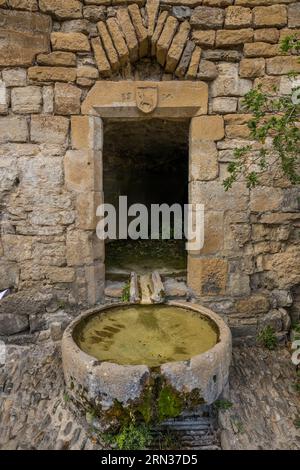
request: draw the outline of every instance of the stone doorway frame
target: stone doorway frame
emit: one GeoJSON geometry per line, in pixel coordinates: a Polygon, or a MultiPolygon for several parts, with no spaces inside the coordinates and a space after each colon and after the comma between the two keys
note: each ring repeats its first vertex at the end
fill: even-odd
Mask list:
{"type": "MultiPolygon", "coordinates": [[[[204,181],[215,179],[218,175],[210,177],[211,169],[207,169],[216,150],[211,126],[215,127],[215,120],[219,116],[207,116],[208,108],[208,87],[206,83],[193,81],[164,81],[160,82],[144,81],[99,81],[93,87],[82,104],[81,115],[72,117],[71,124],[71,136],[72,150],[68,151],[64,159],[65,171],[65,186],[75,194],[76,208],[76,227],[72,234],[78,241],[79,249],[77,267],[85,276],[85,286],[87,297],[87,302],[91,307],[103,299],[105,280],[105,243],[97,239],[95,232],[97,223],[96,216],[96,209],[103,199],[103,172],[102,163],[103,141],[103,123],[102,118],[110,118],[115,120],[146,119],[158,118],[165,119],[190,119],[189,144],[189,186],[195,181],[200,179],[204,181]],[[201,178],[201,167],[205,174],[201,178]]],[[[192,276],[189,276],[190,260],[188,266],[188,282],[193,288],[192,276]]],[[[189,187],[189,200],[193,202],[192,192],[189,187]]],[[[217,130],[218,135],[223,131],[217,130]]]]}

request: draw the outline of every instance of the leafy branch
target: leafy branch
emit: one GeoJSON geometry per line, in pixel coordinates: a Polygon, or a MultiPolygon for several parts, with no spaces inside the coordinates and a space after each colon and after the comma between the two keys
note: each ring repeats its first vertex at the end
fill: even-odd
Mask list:
{"type": "MultiPolygon", "coordinates": [[[[244,178],[248,188],[256,187],[260,182],[260,176],[265,172],[270,172],[274,167],[279,168],[283,175],[293,184],[300,183],[299,165],[300,141],[300,86],[294,87],[289,95],[276,98],[270,94],[262,92],[263,87],[259,86],[246,94],[243,101],[244,108],[251,113],[252,117],[247,124],[250,131],[250,138],[258,144],[258,150],[251,144],[235,149],[233,161],[228,164],[228,170],[229,176],[222,182],[226,191],[231,188],[233,183],[244,178]]],[[[293,36],[287,36],[281,43],[281,52],[299,54],[300,48],[300,40],[293,36]]],[[[290,79],[296,74],[291,70],[290,79]]]]}

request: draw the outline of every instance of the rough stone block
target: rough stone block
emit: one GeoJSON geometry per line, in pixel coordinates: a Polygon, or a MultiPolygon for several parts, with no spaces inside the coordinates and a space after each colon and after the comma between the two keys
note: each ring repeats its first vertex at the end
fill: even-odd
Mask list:
{"type": "Polygon", "coordinates": [[[101,160],[94,151],[82,150],[73,150],[67,152],[64,159],[65,177],[65,184],[67,189],[79,192],[101,190],[99,187],[99,182],[102,181],[101,173],[101,160]]]}
{"type": "Polygon", "coordinates": [[[82,18],[82,3],[78,0],[39,0],[39,5],[42,12],[47,13],[52,15],[56,18],[60,20],[64,20],[74,18],[82,18]]]}
{"type": "Polygon", "coordinates": [[[125,65],[128,62],[129,58],[129,51],[124,38],[122,34],[119,26],[115,18],[108,18],[106,23],[110,34],[112,38],[115,47],[117,51],[120,62],[121,65],[125,65]]]}
{"type": "Polygon", "coordinates": [[[292,4],[288,6],[288,27],[291,28],[296,28],[300,27],[300,3],[298,2],[294,3],[292,3],[292,4]]]}
{"type": "Polygon", "coordinates": [[[284,194],[282,188],[277,188],[262,186],[260,187],[256,187],[251,190],[250,201],[250,207],[251,211],[258,212],[272,211],[276,210],[280,210],[283,202],[284,194]]]}
{"type": "Polygon", "coordinates": [[[270,57],[280,55],[280,46],[277,44],[271,44],[264,42],[253,42],[255,43],[251,43],[245,44],[244,49],[244,53],[245,57],[255,57],[259,58],[266,57],[270,57]]]}
{"type": "Polygon", "coordinates": [[[200,47],[196,46],[192,54],[191,60],[189,65],[188,70],[186,74],[186,78],[187,80],[194,79],[198,76],[197,75],[199,68],[199,64],[201,57],[202,49],[201,51],[200,47]]]}
{"type": "Polygon", "coordinates": [[[254,41],[261,42],[266,42],[274,44],[278,43],[279,37],[279,33],[278,29],[274,28],[261,28],[263,29],[259,29],[255,30],[254,35],[254,41]]]}
{"type": "Polygon", "coordinates": [[[8,110],[8,97],[5,82],[4,82],[0,80],[0,114],[7,114],[8,110]]]}
{"type": "Polygon", "coordinates": [[[110,75],[111,73],[111,67],[99,38],[93,38],[91,41],[92,47],[95,57],[96,62],[100,75],[105,76],[105,77],[110,75]]]}
{"type": "Polygon", "coordinates": [[[217,68],[214,62],[206,60],[201,60],[199,66],[199,68],[197,76],[198,79],[203,80],[210,81],[215,79],[218,75],[218,73],[217,68]]]}
{"type": "Polygon", "coordinates": [[[208,140],[217,141],[223,139],[224,135],[224,122],[223,117],[219,116],[200,116],[192,119],[190,129],[190,143],[201,140],[208,140]]]}
{"type": "Polygon", "coordinates": [[[190,183],[190,203],[204,204],[205,210],[217,210],[221,211],[228,210],[238,210],[242,211],[248,209],[249,197],[249,191],[244,183],[235,183],[230,191],[226,192],[221,181],[215,181],[205,182],[195,181],[190,183]]]}
{"type": "Polygon", "coordinates": [[[190,140],[190,181],[207,181],[216,179],[218,175],[219,170],[218,159],[218,154],[217,150],[216,145],[213,141],[207,140],[199,140],[192,138],[190,140]]]}
{"type": "Polygon", "coordinates": [[[223,295],[226,291],[228,271],[228,263],[225,259],[215,258],[198,258],[189,256],[188,261],[188,285],[196,295],[209,296],[223,295]]]}
{"type": "Polygon", "coordinates": [[[141,58],[147,55],[148,51],[148,34],[147,30],[144,26],[142,17],[141,16],[140,10],[137,4],[131,4],[133,5],[129,5],[128,9],[131,19],[133,25],[135,29],[136,34],[139,44],[139,57],[141,58]]]}
{"type": "Polygon", "coordinates": [[[203,30],[205,31],[199,30],[193,30],[192,33],[192,39],[197,45],[207,47],[213,47],[214,45],[215,40],[216,32],[215,30],[203,30]]]}
{"type": "Polygon", "coordinates": [[[253,10],[253,19],[255,27],[260,27],[273,26],[282,27],[287,24],[287,11],[285,5],[274,5],[270,6],[266,6],[256,7],[253,10]]]}
{"type": "Polygon", "coordinates": [[[27,122],[25,117],[8,116],[6,117],[0,117],[0,143],[13,142],[26,142],[28,138],[28,131],[27,122]]]}
{"type": "Polygon", "coordinates": [[[251,80],[239,78],[239,64],[224,63],[220,63],[217,67],[218,71],[218,76],[212,84],[211,89],[211,97],[222,96],[228,97],[231,96],[242,96],[251,90],[252,86],[251,80]]]}
{"type": "Polygon", "coordinates": [[[250,8],[248,8],[237,6],[229,6],[226,10],[225,24],[225,28],[232,29],[239,28],[248,27],[252,25],[252,12],[250,8]]]}
{"type": "Polygon", "coordinates": [[[52,144],[61,145],[65,145],[67,141],[69,126],[69,121],[67,118],[58,116],[40,115],[39,116],[35,115],[36,116],[32,116],[31,123],[31,142],[52,144]]]}
{"type": "Polygon", "coordinates": [[[241,45],[247,42],[252,42],[254,33],[253,29],[249,28],[244,29],[230,30],[218,30],[216,34],[216,47],[224,47],[241,45]]]}
{"type": "Polygon", "coordinates": [[[241,60],[240,65],[240,71],[239,73],[240,77],[245,78],[254,78],[264,76],[265,72],[265,61],[263,58],[247,59],[246,58],[241,60]]]}
{"type": "Polygon", "coordinates": [[[168,12],[167,11],[163,11],[159,16],[155,27],[154,32],[151,38],[151,55],[154,56],[156,55],[156,48],[157,42],[161,34],[168,16],[168,12]]]}
{"type": "Polygon", "coordinates": [[[76,79],[76,69],[67,67],[53,67],[39,66],[35,66],[28,69],[28,76],[29,80],[33,81],[46,82],[56,81],[61,82],[74,82],[76,79]]]}
{"type": "Polygon", "coordinates": [[[191,59],[193,53],[196,46],[195,45],[193,41],[188,40],[185,47],[178,65],[175,71],[175,75],[179,78],[183,78],[187,72],[191,59]]]}
{"type": "Polygon", "coordinates": [[[82,93],[81,89],[72,84],[60,83],[56,83],[54,95],[55,99],[55,113],[58,114],[64,115],[79,114],[80,112],[81,97],[82,93]]]}
{"type": "Polygon", "coordinates": [[[166,61],[167,53],[169,49],[178,26],[178,20],[170,15],[165,24],[161,34],[158,40],[156,48],[156,55],[158,63],[162,66],[164,66],[166,61]]]}
{"type": "Polygon", "coordinates": [[[11,94],[11,104],[13,112],[19,114],[32,114],[41,112],[42,97],[41,88],[36,86],[29,86],[27,87],[13,88],[11,94]]]}
{"type": "Polygon", "coordinates": [[[17,334],[26,331],[29,327],[29,320],[28,316],[23,315],[11,314],[0,314],[0,336],[11,335],[17,334]]]}
{"type": "Polygon", "coordinates": [[[222,28],[224,20],[224,10],[220,8],[215,8],[204,6],[200,6],[195,8],[192,14],[190,22],[194,28],[205,29],[215,29],[222,28]]]}
{"type": "Polygon", "coordinates": [[[51,35],[51,42],[53,50],[76,52],[90,52],[90,45],[87,36],[81,33],[72,33],[53,32],[51,35]]]}
{"type": "MultiPolygon", "coordinates": [[[[167,57],[165,71],[168,73],[173,73],[177,66],[183,51],[187,39],[190,31],[190,26],[188,21],[183,21],[180,25],[178,30],[167,53],[167,57]]],[[[199,60],[198,63],[199,65],[199,60]]]]}
{"type": "Polygon", "coordinates": [[[27,74],[26,69],[18,68],[14,68],[16,69],[7,69],[2,71],[2,78],[8,88],[9,87],[26,86],[27,82],[27,74]]]}
{"type": "Polygon", "coordinates": [[[236,112],[237,108],[237,98],[223,97],[217,97],[219,98],[214,98],[212,101],[212,111],[215,113],[225,114],[228,113],[232,113],[236,112]]]}
{"type": "Polygon", "coordinates": [[[59,51],[55,51],[48,54],[40,54],[38,55],[36,60],[39,65],[50,66],[61,66],[65,67],[69,66],[72,67],[76,66],[76,56],[74,53],[68,52],[59,51]]]}
{"type": "Polygon", "coordinates": [[[113,71],[117,71],[120,65],[118,55],[106,26],[105,22],[102,21],[97,24],[98,29],[106,55],[110,63],[111,67],[113,71]]]}
{"type": "Polygon", "coordinates": [[[134,27],[132,23],[127,8],[119,8],[117,11],[117,19],[120,26],[123,32],[128,49],[131,61],[135,61],[138,60],[139,54],[139,46],[134,27]]]}
{"type": "Polygon", "coordinates": [[[300,72],[300,63],[297,56],[277,56],[277,57],[266,59],[266,73],[273,75],[285,75],[291,72],[291,71],[296,72],[300,72]]]}

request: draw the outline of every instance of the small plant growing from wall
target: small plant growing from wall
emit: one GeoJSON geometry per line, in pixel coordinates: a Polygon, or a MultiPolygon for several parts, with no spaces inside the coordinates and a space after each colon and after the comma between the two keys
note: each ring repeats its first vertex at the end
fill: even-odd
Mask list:
{"type": "MultiPolygon", "coordinates": [[[[255,150],[251,144],[238,148],[234,151],[234,160],[228,164],[229,175],[223,182],[225,190],[231,189],[233,183],[242,178],[246,181],[248,188],[256,187],[260,182],[260,176],[267,171],[281,172],[293,185],[300,183],[299,164],[300,129],[298,124],[300,115],[300,86],[295,86],[290,94],[276,98],[271,94],[263,92],[260,86],[245,94],[243,105],[253,116],[248,123],[251,138],[261,145],[259,150],[255,150]]],[[[300,54],[300,40],[293,36],[288,36],[281,43],[281,51],[300,54]]],[[[294,77],[296,73],[290,71],[290,78],[294,77]]]]}
{"type": "Polygon", "coordinates": [[[272,326],[268,325],[263,329],[260,332],[258,336],[258,342],[263,345],[266,349],[271,350],[272,350],[276,349],[278,342],[274,329],[272,326]]]}

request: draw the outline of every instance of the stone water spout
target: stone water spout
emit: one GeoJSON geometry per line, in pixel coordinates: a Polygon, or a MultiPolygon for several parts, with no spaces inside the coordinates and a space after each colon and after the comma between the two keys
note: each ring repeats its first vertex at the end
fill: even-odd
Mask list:
{"type": "Polygon", "coordinates": [[[157,271],[153,271],[155,272],[138,275],[135,272],[131,273],[130,284],[130,301],[136,303],[140,303],[145,305],[150,304],[156,303],[160,303],[164,302],[165,297],[165,293],[164,286],[161,279],[160,275],[157,271]]]}

